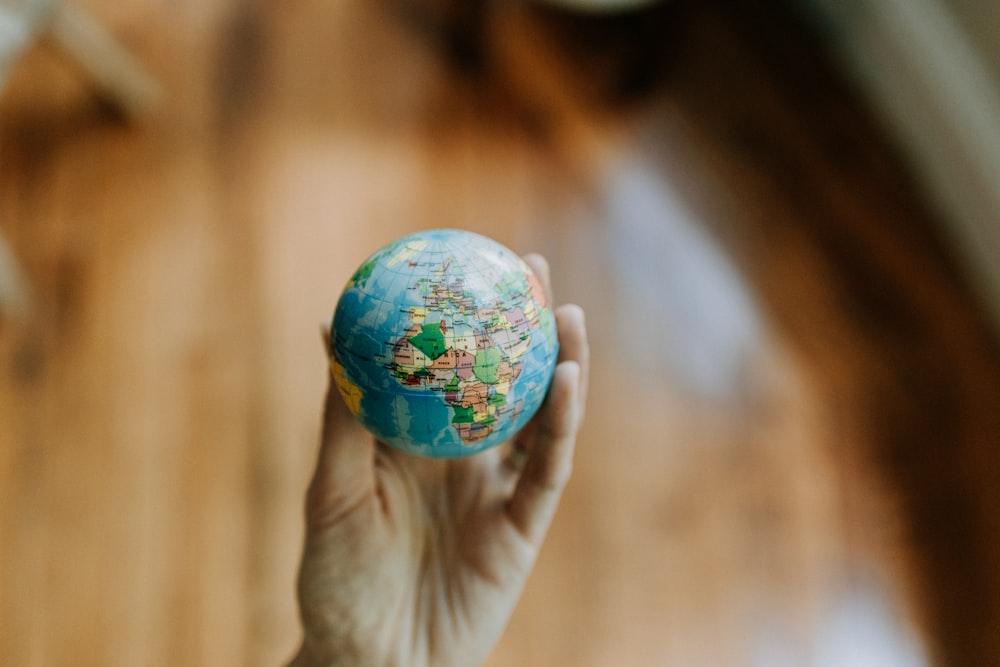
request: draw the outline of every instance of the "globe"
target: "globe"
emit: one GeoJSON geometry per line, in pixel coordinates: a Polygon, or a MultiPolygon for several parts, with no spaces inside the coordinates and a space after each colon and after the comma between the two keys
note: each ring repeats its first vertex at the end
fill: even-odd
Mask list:
{"type": "Polygon", "coordinates": [[[539,409],[552,379],[558,350],[555,321],[542,285],[530,268],[515,252],[484,236],[464,230],[440,229],[413,233],[378,249],[352,274],[336,305],[330,339],[330,361],[333,378],[348,408],[378,440],[412,454],[436,458],[463,457],[492,447],[515,435],[539,409]]]}

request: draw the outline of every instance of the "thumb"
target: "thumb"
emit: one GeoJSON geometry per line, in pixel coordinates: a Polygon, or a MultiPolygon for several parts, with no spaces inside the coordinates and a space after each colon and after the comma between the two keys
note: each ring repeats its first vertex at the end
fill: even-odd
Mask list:
{"type": "MultiPolygon", "coordinates": [[[[345,504],[353,503],[357,498],[371,490],[374,485],[375,440],[363,427],[349,408],[347,401],[358,401],[361,396],[345,376],[343,368],[329,355],[329,382],[323,412],[319,454],[309,493],[309,508],[311,512],[325,513],[345,504]]],[[[325,347],[329,354],[329,325],[324,325],[321,332],[325,347]]]]}

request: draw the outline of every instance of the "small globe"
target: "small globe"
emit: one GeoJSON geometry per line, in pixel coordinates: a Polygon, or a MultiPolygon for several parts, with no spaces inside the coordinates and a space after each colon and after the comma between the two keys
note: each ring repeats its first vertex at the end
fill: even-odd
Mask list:
{"type": "Polygon", "coordinates": [[[498,242],[468,231],[443,229],[412,233],[376,251],[351,277],[337,303],[332,326],[330,357],[334,380],[348,407],[377,439],[409,453],[436,458],[462,457],[493,447],[516,434],[538,410],[547,392],[554,370],[558,348],[555,320],[541,283],[521,258],[498,242]]]}

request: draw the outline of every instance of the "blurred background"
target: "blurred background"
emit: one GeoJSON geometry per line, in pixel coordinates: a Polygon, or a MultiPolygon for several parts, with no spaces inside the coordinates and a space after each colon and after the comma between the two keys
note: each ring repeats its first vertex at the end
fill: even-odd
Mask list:
{"type": "Polygon", "coordinates": [[[301,501],[315,456],[326,364],[317,332],[354,268],[379,245],[419,228],[460,227],[488,234],[519,252],[541,251],[551,260],[557,300],[585,306],[594,352],[590,408],[570,484],[539,563],[489,667],[572,665],[899,667],[1000,664],[1000,216],[998,9],[989,1],[535,0],[140,0],[2,0],[0,10],[0,664],[14,666],[277,665],[290,656],[300,638],[292,589],[302,540],[301,501]]]}

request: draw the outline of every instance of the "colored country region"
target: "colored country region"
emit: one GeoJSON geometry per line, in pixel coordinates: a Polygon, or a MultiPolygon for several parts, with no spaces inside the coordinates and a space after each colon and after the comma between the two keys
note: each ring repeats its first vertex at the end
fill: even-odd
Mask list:
{"type": "Polygon", "coordinates": [[[411,344],[425,355],[429,359],[434,360],[441,356],[447,349],[445,341],[445,336],[442,330],[440,322],[424,323],[420,332],[408,339],[411,344]]]}
{"type": "Polygon", "coordinates": [[[543,307],[546,305],[547,299],[544,288],[537,276],[534,273],[526,272],[526,278],[529,284],[530,291],[534,299],[539,305],[543,307]]]}
{"type": "Polygon", "coordinates": [[[343,367],[335,358],[331,358],[330,363],[334,380],[342,397],[352,414],[357,415],[360,411],[360,404],[363,397],[363,393],[359,387],[351,381],[346,375],[343,367]]]}
{"type": "Polygon", "coordinates": [[[477,350],[473,370],[475,377],[486,384],[496,384],[499,380],[497,372],[501,362],[502,358],[500,351],[495,347],[492,346],[477,350]]]}
{"type": "Polygon", "coordinates": [[[378,263],[374,259],[361,265],[351,278],[349,285],[356,285],[364,288],[366,285],[378,263]]]}
{"type": "Polygon", "coordinates": [[[470,424],[475,422],[475,409],[472,407],[463,406],[458,404],[452,406],[454,411],[454,415],[452,421],[452,425],[470,424]]]}
{"type": "MultiPolygon", "coordinates": [[[[509,299],[519,299],[524,297],[526,290],[526,274],[510,273],[503,276],[495,286],[497,292],[504,295],[509,299]]],[[[522,265],[527,269],[527,265],[522,265]]]]}

